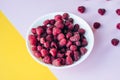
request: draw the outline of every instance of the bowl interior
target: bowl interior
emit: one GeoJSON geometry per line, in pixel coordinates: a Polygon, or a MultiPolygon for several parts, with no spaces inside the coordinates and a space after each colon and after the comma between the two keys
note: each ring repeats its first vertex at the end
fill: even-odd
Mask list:
{"type": "Polygon", "coordinates": [[[39,59],[34,56],[32,52],[31,47],[29,43],[28,38],[29,34],[31,34],[31,28],[36,27],[40,25],[43,25],[43,21],[47,19],[53,19],[55,15],[60,14],[62,15],[64,12],[57,12],[55,13],[51,13],[43,16],[34,21],[33,23],[28,30],[26,38],[26,45],[29,52],[32,57],[33,58],[39,63],[49,67],[55,68],[59,68],[57,69],[62,68],[66,68],[74,66],[84,61],[89,55],[93,47],[94,43],[94,38],[93,33],[90,27],[86,22],[87,21],[85,21],[81,18],[73,14],[69,13],[67,13],[71,16],[70,17],[74,19],[74,25],[76,23],[80,25],[80,27],[86,30],[85,36],[88,42],[88,45],[86,47],[88,50],[86,54],[82,56],[81,57],[79,60],[70,65],[68,65],[57,67],[53,65],[49,64],[46,64],[39,59]]]}

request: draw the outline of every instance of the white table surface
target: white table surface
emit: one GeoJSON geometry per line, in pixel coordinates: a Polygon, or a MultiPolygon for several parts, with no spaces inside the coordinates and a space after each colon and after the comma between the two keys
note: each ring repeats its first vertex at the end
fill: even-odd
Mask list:
{"type": "Polygon", "coordinates": [[[48,13],[61,11],[74,13],[76,15],[81,17],[88,22],[91,27],[92,27],[93,22],[97,21],[101,23],[102,24],[101,28],[97,30],[94,32],[95,40],[95,44],[90,56],[82,63],[77,66],[73,67],[74,68],[64,69],[60,70],[52,69],[51,70],[58,79],[59,80],[120,80],[120,44],[116,47],[112,46],[111,43],[111,39],[114,38],[118,38],[120,41],[120,30],[117,30],[116,27],[115,27],[118,22],[120,22],[120,16],[116,15],[115,10],[118,8],[120,8],[120,0],[113,0],[109,1],[103,0],[0,0],[0,8],[3,12],[8,18],[25,39],[27,30],[34,20],[43,15],[48,13]],[[87,9],[85,13],[84,14],[80,14],[77,10],[78,5],[79,6],[82,5],[86,6],[87,9]],[[97,12],[98,8],[105,8],[107,11],[104,16],[100,16],[97,12]]]}

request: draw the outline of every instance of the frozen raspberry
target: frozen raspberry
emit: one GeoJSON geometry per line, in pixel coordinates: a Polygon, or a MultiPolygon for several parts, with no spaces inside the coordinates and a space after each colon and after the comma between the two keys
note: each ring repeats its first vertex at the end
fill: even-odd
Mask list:
{"type": "Polygon", "coordinates": [[[66,45],[66,47],[70,47],[72,44],[71,40],[70,42],[69,40],[66,45]]]}
{"type": "Polygon", "coordinates": [[[115,38],[114,37],[111,41],[111,42],[113,46],[117,46],[119,44],[119,40],[115,38]]]}
{"type": "Polygon", "coordinates": [[[119,22],[116,26],[116,28],[120,30],[120,24],[119,22]]]}
{"type": "Polygon", "coordinates": [[[69,18],[69,14],[68,13],[64,13],[62,16],[62,18],[67,20],[69,18]]]}
{"type": "Polygon", "coordinates": [[[73,45],[71,45],[70,48],[70,50],[74,51],[77,50],[77,46],[73,45]]]}
{"type": "Polygon", "coordinates": [[[68,25],[68,29],[71,30],[73,30],[74,27],[72,23],[68,25]]]}
{"type": "Polygon", "coordinates": [[[67,20],[66,22],[65,20],[65,26],[69,26],[71,23],[71,22],[67,20]]]}
{"type": "Polygon", "coordinates": [[[79,45],[80,47],[81,43],[80,41],[76,41],[75,43],[78,47],[79,45]]]}
{"type": "Polygon", "coordinates": [[[80,53],[78,51],[74,51],[74,60],[77,61],[80,57],[80,53]]]}
{"type": "Polygon", "coordinates": [[[116,12],[119,16],[120,14],[120,9],[117,9],[116,12]]]}
{"type": "Polygon", "coordinates": [[[50,19],[49,21],[48,19],[43,22],[44,25],[48,25],[50,23],[50,19]]]}
{"type": "Polygon", "coordinates": [[[68,21],[72,23],[74,22],[73,18],[69,18],[68,21]]]}
{"type": "MultiPolygon", "coordinates": [[[[37,39],[31,36],[30,40],[29,40],[31,45],[34,46],[36,46],[37,42],[37,39]]],[[[29,37],[30,37],[30,36],[29,35],[29,37]]]]}
{"type": "Polygon", "coordinates": [[[47,34],[52,34],[52,28],[49,28],[49,26],[46,30],[47,34]]]}
{"type": "Polygon", "coordinates": [[[88,44],[87,40],[86,39],[82,39],[82,46],[87,46],[88,44]]]}
{"type": "Polygon", "coordinates": [[[57,15],[53,18],[57,21],[62,20],[62,16],[58,14],[59,15],[57,15]]]}
{"type": "Polygon", "coordinates": [[[67,56],[66,59],[66,65],[69,65],[73,63],[73,61],[71,57],[69,56],[67,56]]]}
{"type": "Polygon", "coordinates": [[[68,39],[72,36],[72,32],[68,32],[66,35],[67,40],[68,39]]]}
{"type": "Polygon", "coordinates": [[[50,22],[51,25],[54,25],[55,24],[55,20],[53,19],[51,19],[50,22]]]}
{"type": "Polygon", "coordinates": [[[43,46],[38,45],[40,46],[37,46],[37,50],[40,51],[41,51],[42,47],[43,46]]]}
{"type": "Polygon", "coordinates": [[[37,47],[35,46],[33,46],[32,49],[32,51],[37,51],[37,47]]]}
{"type": "Polygon", "coordinates": [[[53,30],[53,35],[57,35],[62,32],[61,31],[59,28],[54,27],[53,30]]]}
{"type": "Polygon", "coordinates": [[[36,38],[34,35],[30,34],[28,38],[29,40],[33,39],[37,39],[36,38]]]}
{"type": "Polygon", "coordinates": [[[61,34],[58,34],[57,39],[60,40],[64,38],[65,37],[63,33],[59,33],[61,34]]]}
{"type": "Polygon", "coordinates": [[[82,47],[81,46],[80,51],[83,56],[87,51],[88,50],[84,47],[82,47]]]}
{"type": "Polygon", "coordinates": [[[42,57],[40,56],[42,55],[38,52],[34,52],[34,56],[38,58],[42,57]]]}
{"type": "Polygon", "coordinates": [[[40,38],[40,43],[43,44],[45,43],[45,38],[41,37],[43,38],[40,38]]]}
{"type": "Polygon", "coordinates": [[[33,34],[36,34],[36,28],[32,28],[31,31],[33,34]]]}
{"type": "Polygon", "coordinates": [[[64,49],[63,47],[60,51],[63,53],[66,51],[65,47],[64,49]]]}
{"type": "Polygon", "coordinates": [[[80,13],[84,13],[86,9],[84,6],[80,6],[79,5],[78,10],[80,13]]]}
{"type": "Polygon", "coordinates": [[[95,22],[93,25],[94,28],[96,29],[100,28],[101,24],[99,22],[95,22]]]}
{"type": "Polygon", "coordinates": [[[53,48],[51,50],[50,48],[50,53],[54,58],[57,54],[57,49],[53,48]]]}
{"type": "Polygon", "coordinates": [[[51,41],[53,40],[52,35],[47,35],[46,37],[46,41],[52,42],[51,41]]]}
{"type": "Polygon", "coordinates": [[[43,57],[47,56],[48,55],[48,51],[45,49],[41,49],[41,53],[43,57]]]}
{"type": "Polygon", "coordinates": [[[79,41],[80,40],[80,36],[81,35],[77,34],[71,37],[70,38],[71,41],[79,41]]]}
{"type": "Polygon", "coordinates": [[[51,47],[50,46],[50,43],[48,41],[44,43],[44,47],[47,48],[51,47]]]}
{"type": "Polygon", "coordinates": [[[43,33],[43,29],[41,27],[37,27],[39,28],[36,28],[36,32],[39,36],[40,35],[43,33]]]}
{"type": "Polygon", "coordinates": [[[78,32],[83,35],[84,33],[85,35],[85,30],[83,28],[80,28],[79,30],[78,28],[78,32]]]}
{"type": "Polygon", "coordinates": [[[54,60],[53,60],[52,64],[55,66],[61,66],[61,60],[62,59],[58,58],[54,60]]]}
{"type": "Polygon", "coordinates": [[[74,31],[78,31],[79,27],[79,24],[75,24],[74,27],[74,31]]]}
{"type": "Polygon", "coordinates": [[[61,21],[57,21],[55,24],[56,27],[62,29],[63,29],[64,25],[61,21]]]}
{"type": "Polygon", "coordinates": [[[64,38],[60,40],[59,45],[61,46],[65,46],[67,42],[65,38],[64,38]]]}
{"type": "Polygon", "coordinates": [[[64,58],[61,58],[61,64],[64,65],[65,65],[66,61],[64,58]]]}
{"type": "Polygon", "coordinates": [[[58,59],[59,58],[63,58],[64,56],[64,54],[59,52],[57,54],[58,59]]]}
{"type": "Polygon", "coordinates": [[[50,56],[46,56],[43,58],[43,62],[48,63],[46,64],[51,64],[51,60],[50,56]]]}
{"type": "Polygon", "coordinates": [[[105,9],[101,8],[100,9],[99,7],[98,12],[100,15],[104,15],[106,11],[105,9]]]}
{"type": "Polygon", "coordinates": [[[67,56],[73,56],[73,52],[71,50],[67,50],[65,54],[67,56]]]}
{"type": "Polygon", "coordinates": [[[57,43],[53,41],[52,43],[51,41],[51,47],[56,48],[58,48],[57,43]]]}

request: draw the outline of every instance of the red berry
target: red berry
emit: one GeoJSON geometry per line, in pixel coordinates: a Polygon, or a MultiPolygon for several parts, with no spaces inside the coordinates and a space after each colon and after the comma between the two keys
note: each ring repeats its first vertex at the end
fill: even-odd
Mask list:
{"type": "Polygon", "coordinates": [[[57,49],[53,48],[51,50],[50,48],[50,53],[54,58],[57,54],[57,49]]]}
{"type": "Polygon", "coordinates": [[[69,56],[67,56],[66,59],[66,65],[69,65],[73,63],[73,61],[71,57],[69,56]]]}
{"type": "Polygon", "coordinates": [[[62,53],[58,52],[57,55],[58,58],[60,58],[64,57],[64,53],[62,53]]]}
{"type": "Polygon", "coordinates": [[[93,25],[94,28],[96,29],[100,28],[101,24],[99,22],[95,22],[93,25]]]}
{"type": "Polygon", "coordinates": [[[99,7],[98,12],[100,15],[104,15],[106,11],[105,9],[101,8],[100,9],[99,7]]]}
{"type": "Polygon", "coordinates": [[[54,27],[53,30],[53,35],[57,35],[62,32],[61,31],[59,28],[54,27]]]}
{"type": "Polygon", "coordinates": [[[120,30],[120,24],[119,22],[116,26],[116,28],[120,30]]]}
{"type": "Polygon", "coordinates": [[[80,36],[81,35],[77,34],[71,37],[70,38],[71,41],[79,41],[80,40],[80,36]]]}
{"type": "Polygon", "coordinates": [[[31,45],[34,46],[36,46],[37,42],[36,38],[32,38],[29,40],[31,45]]]}
{"type": "Polygon", "coordinates": [[[86,9],[84,6],[80,6],[79,5],[78,10],[80,13],[84,13],[86,9]]]}
{"type": "Polygon", "coordinates": [[[41,37],[43,38],[40,38],[40,43],[43,44],[45,43],[45,38],[41,37]]]}
{"type": "Polygon", "coordinates": [[[77,46],[75,45],[71,45],[70,48],[70,50],[74,51],[77,50],[77,46]]]}
{"type": "Polygon", "coordinates": [[[40,51],[41,51],[42,47],[43,46],[38,45],[40,46],[37,46],[37,50],[40,51]]]}
{"type": "Polygon", "coordinates": [[[79,27],[79,24],[75,24],[74,27],[74,31],[78,31],[79,27]]]}
{"type": "Polygon", "coordinates": [[[33,46],[32,49],[32,51],[37,51],[37,47],[35,46],[33,46]]]}
{"type": "Polygon", "coordinates": [[[36,38],[34,35],[30,34],[28,38],[29,40],[33,39],[37,39],[36,38]]]}
{"type": "Polygon", "coordinates": [[[47,34],[52,34],[52,28],[48,27],[46,30],[47,34]]]}
{"type": "Polygon", "coordinates": [[[50,43],[48,41],[44,43],[44,47],[47,48],[51,47],[50,46],[50,43]]]}
{"type": "Polygon", "coordinates": [[[57,21],[62,20],[62,16],[61,15],[57,15],[53,18],[57,21]]]}
{"type": "Polygon", "coordinates": [[[68,13],[64,13],[62,16],[63,19],[68,19],[69,18],[69,14],[68,13]]]}
{"type": "Polygon", "coordinates": [[[61,21],[57,21],[55,24],[56,27],[62,29],[63,29],[64,25],[61,21]]]}
{"type": "Polygon", "coordinates": [[[74,51],[74,60],[77,61],[80,57],[80,53],[78,51],[74,51]]]}
{"type": "Polygon", "coordinates": [[[71,50],[67,50],[65,54],[67,56],[73,56],[73,52],[71,50]]]}
{"type": "Polygon", "coordinates": [[[43,57],[47,56],[48,55],[48,51],[45,49],[41,49],[41,53],[43,57]]]}
{"type": "Polygon", "coordinates": [[[58,34],[57,39],[60,40],[64,38],[65,37],[63,33],[59,33],[61,34],[58,34]]]}
{"type": "Polygon", "coordinates": [[[85,35],[85,30],[83,28],[80,28],[79,30],[78,28],[78,32],[83,35],[84,33],[85,35]]]}
{"type": "Polygon", "coordinates": [[[43,58],[43,62],[48,63],[46,64],[51,64],[51,60],[50,56],[46,56],[43,58]]]}
{"type": "Polygon", "coordinates": [[[50,19],[49,21],[48,19],[43,22],[44,25],[48,25],[50,23],[50,19]]]}
{"type": "Polygon", "coordinates": [[[32,28],[31,31],[33,34],[36,34],[36,28],[32,28]]]}
{"type": "Polygon", "coordinates": [[[58,48],[57,43],[53,41],[52,43],[51,41],[51,47],[58,48]]]}
{"type": "Polygon", "coordinates": [[[68,21],[72,23],[74,22],[73,18],[69,18],[68,21]]]}
{"type": "Polygon", "coordinates": [[[71,40],[70,42],[69,40],[66,45],[66,47],[70,47],[72,44],[71,40]]]}
{"type": "Polygon", "coordinates": [[[71,22],[68,26],[69,31],[70,30],[73,30],[74,27],[72,23],[71,22]]]}
{"type": "Polygon", "coordinates": [[[65,46],[67,42],[65,38],[64,38],[60,40],[59,45],[61,46],[65,46]]]}
{"type": "Polygon", "coordinates": [[[114,37],[111,41],[111,42],[113,46],[117,46],[119,44],[119,40],[115,38],[114,37]]]}
{"type": "Polygon", "coordinates": [[[55,24],[55,20],[53,19],[51,19],[50,22],[51,25],[54,25],[55,24]]]}
{"type": "Polygon", "coordinates": [[[51,41],[53,40],[52,35],[47,35],[46,37],[46,41],[52,42],[51,41]]]}
{"type": "Polygon", "coordinates": [[[43,29],[41,27],[37,27],[39,28],[36,28],[36,31],[37,35],[41,35],[43,33],[43,29]]]}
{"type": "Polygon", "coordinates": [[[38,52],[34,52],[34,56],[38,58],[42,57],[40,56],[42,55],[38,52]]]}
{"type": "Polygon", "coordinates": [[[62,59],[58,58],[54,60],[53,60],[52,64],[55,66],[61,66],[61,60],[62,59]]]}
{"type": "Polygon", "coordinates": [[[87,46],[88,44],[87,40],[86,39],[82,39],[82,46],[87,46]]]}
{"type": "Polygon", "coordinates": [[[119,16],[120,14],[120,9],[117,9],[116,12],[119,16]]]}
{"type": "Polygon", "coordinates": [[[72,32],[68,32],[66,35],[67,40],[68,39],[72,36],[72,32]]]}
{"type": "Polygon", "coordinates": [[[84,47],[82,47],[81,46],[80,51],[83,56],[87,51],[88,50],[84,47]]]}
{"type": "Polygon", "coordinates": [[[75,43],[78,47],[79,45],[80,47],[81,43],[80,41],[76,41],[75,43]]]}

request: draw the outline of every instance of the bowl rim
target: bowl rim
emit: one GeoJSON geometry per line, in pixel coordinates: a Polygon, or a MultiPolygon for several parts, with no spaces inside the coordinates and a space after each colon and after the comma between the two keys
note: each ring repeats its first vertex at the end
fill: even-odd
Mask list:
{"type": "Polygon", "coordinates": [[[74,14],[70,12],[55,12],[47,14],[46,14],[38,18],[34,21],[33,22],[30,26],[27,31],[26,38],[26,46],[28,51],[30,55],[34,60],[40,64],[41,64],[47,67],[57,69],[61,69],[70,68],[75,66],[83,62],[87,59],[91,52],[93,48],[94,44],[94,35],[92,30],[88,23],[82,18],[78,16],[77,16],[74,14]],[[32,28],[33,28],[33,25],[42,18],[49,15],[51,15],[55,14],[53,15],[62,14],[64,13],[68,13],[68,14],[78,18],[82,20],[83,22],[84,20],[84,23],[88,26],[90,27],[88,27],[91,33],[92,33],[91,37],[92,37],[93,42],[90,49],[89,48],[89,53],[84,60],[83,60],[79,62],[80,59],[72,64],[71,65],[59,66],[59,67],[49,64],[47,64],[39,60],[34,56],[32,51],[30,50],[29,46],[29,42],[28,37],[32,28]],[[77,63],[76,64],[76,62],[77,62],[77,63]]]}

